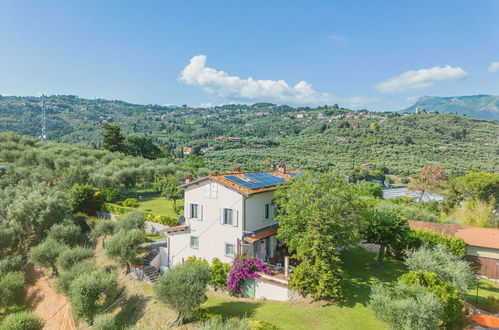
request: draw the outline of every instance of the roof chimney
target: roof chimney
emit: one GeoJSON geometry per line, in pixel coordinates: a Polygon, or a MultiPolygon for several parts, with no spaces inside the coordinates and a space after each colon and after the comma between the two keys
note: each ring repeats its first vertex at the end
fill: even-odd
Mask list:
{"type": "Polygon", "coordinates": [[[217,176],[221,174],[217,171],[214,172],[209,175],[213,176],[217,176]]]}
{"type": "Polygon", "coordinates": [[[279,165],[279,172],[283,173],[284,175],[286,172],[286,164],[282,163],[279,165]]]}
{"type": "Polygon", "coordinates": [[[237,173],[241,172],[241,168],[239,166],[234,168],[233,167],[233,172],[236,173],[237,173]]]}
{"type": "Polygon", "coordinates": [[[185,183],[191,183],[189,182],[193,181],[193,176],[190,174],[186,176],[185,179],[185,183]]]}

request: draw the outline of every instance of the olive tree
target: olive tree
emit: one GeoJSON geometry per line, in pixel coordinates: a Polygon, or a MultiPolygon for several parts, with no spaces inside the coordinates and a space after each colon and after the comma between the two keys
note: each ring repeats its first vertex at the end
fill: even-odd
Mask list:
{"type": "Polygon", "coordinates": [[[107,253],[110,257],[115,258],[125,267],[125,274],[128,274],[130,271],[130,267],[133,262],[137,260],[137,256],[141,248],[141,244],[145,242],[145,236],[143,231],[139,229],[133,229],[129,231],[120,231],[114,235],[112,237],[106,244],[106,249],[107,253]]]}
{"type": "Polygon", "coordinates": [[[195,262],[189,262],[172,268],[158,279],[158,284],[154,287],[156,299],[164,303],[170,308],[177,312],[177,317],[172,323],[172,325],[180,325],[193,317],[196,310],[201,304],[207,300],[206,293],[208,281],[210,280],[210,272],[209,268],[205,263],[195,262]]]}
{"type": "Polygon", "coordinates": [[[69,288],[71,305],[76,316],[83,317],[92,318],[110,304],[113,299],[115,298],[118,291],[118,285],[116,273],[108,273],[103,269],[81,274],[71,283],[69,288]]]}
{"type": "Polygon", "coordinates": [[[33,263],[41,267],[50,267],[52,270],[52,276],[58,276],[58,270],[56,262],[57,258],[64,250],[68,247],[51,238],[47,238],[41,243],[31,249],[28,254],[28,260],[33,263]]]}

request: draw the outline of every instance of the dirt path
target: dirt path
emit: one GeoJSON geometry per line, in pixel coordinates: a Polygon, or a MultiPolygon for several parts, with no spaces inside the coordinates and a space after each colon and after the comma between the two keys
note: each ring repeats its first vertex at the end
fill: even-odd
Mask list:
{"type": "Polygon", "coordinates": [[[31,284],[28,290],[28,298],[32,305],[32,311],[44,321],[44,329],[57,330],[77,330],[72,316],[71,307],[67,298],[54,290],[48,280],[38,268],[32,268],[28,270],[29,281],[31,284]]]}

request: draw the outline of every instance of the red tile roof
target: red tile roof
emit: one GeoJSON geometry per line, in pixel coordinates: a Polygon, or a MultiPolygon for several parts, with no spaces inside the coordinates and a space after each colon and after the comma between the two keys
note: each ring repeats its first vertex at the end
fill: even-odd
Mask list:
{"type": "Polygon", "coordinates": [[[278,229],[278,225],[275,225],[270,227],[264,228],[254,232],[253,233],[252,235],[244,237],[245,240],[250,243],[253,243],[257,241],[271,236],[276,234],[278,229]]]}
{"type": "Polygon", "coordinates": [[[450,224],[436,223],[432,222],[416,221],[410,220],[409,223],[411,229],[422,230],[428,230],[451,237],[457,237],[463,239],[467,245],[495,249],[499,249],[499,229],[491,228],[485,228],[450,224]]]}
{"type": "Polygon", "coordinates": [[[240,172],[226,173],[222,174],[215,172],[207,176],[178,186],[178,188],[185,188],[191,185],[199,183],[206,180],[212,180],[217,182],[240,193],[245,195],[249,195],[269,191],[276,190],[278,186],[274,186],[252,189],[247,188],[228,179],[225,177],[227,176],[244,177],[245,174],[254,173],[268,173],[277,176],[281,177],[286,180],[293,178],[292,174],[296,174],[301,172],[300,168],[293,170],[287,170],[283,173],[279,171],[268,171],[240,172]]]}

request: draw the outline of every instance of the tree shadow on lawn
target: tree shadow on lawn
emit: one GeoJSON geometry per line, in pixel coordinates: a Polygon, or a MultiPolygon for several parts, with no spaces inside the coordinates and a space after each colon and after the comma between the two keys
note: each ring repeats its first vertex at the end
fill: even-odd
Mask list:
{"type": "Polygon", "coordinates": [[[224,318],[231,317],[239,317],[241,318],[254,316],[256,310],[263,304],[259,302],[231,301],[225,301],[227,302],[222,302],[216,305],[204,308],[202,309],[207,312],[220,315],[224,318]]]}
{"type": "Polygon", "coordinates": [[[398,277],[405,273],[406,269],[402,262],[385,257],[382,267],[377,265],[376,260],[377,254],[369,252],[361,248],[357,248],[346,251],[342,254],[342,258],[347,277],[347,282],[345,286],[345,300],[343,303],[344,306],[353,307],[358,303],[366,305],[368,301],[372,285],[379,282],[392,282],[397,281],[398,277]]]}
{"type": "Polygon", "coordinates": [[[122,329],[130,327],[136,324],[137,321],[142,318],[145,312],[145,308],[147,299],[136,295],[129,297],[125,299],[118,305],[120,310],[115,317],[116,325],[118,329],[122,329]]]}

